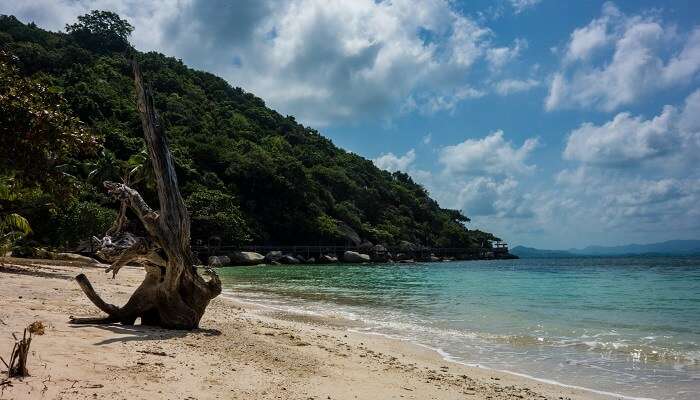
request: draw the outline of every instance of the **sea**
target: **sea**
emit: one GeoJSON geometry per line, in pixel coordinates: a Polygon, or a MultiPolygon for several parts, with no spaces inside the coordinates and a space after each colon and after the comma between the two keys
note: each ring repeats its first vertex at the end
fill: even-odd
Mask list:
{"type": "Polygon", "coordinates": [[[591,257],[581,258],[462,261],[418,264],[316,265],[238,267],[222,268],[221,273],[226,295],[279,312],[325,317],[348,322],[348,329],[406,340],[435,349],[447,360],[480,367],[505,371],[545,381],[629,398],[693,400],[700,399],[700,257],[591,257]]]}

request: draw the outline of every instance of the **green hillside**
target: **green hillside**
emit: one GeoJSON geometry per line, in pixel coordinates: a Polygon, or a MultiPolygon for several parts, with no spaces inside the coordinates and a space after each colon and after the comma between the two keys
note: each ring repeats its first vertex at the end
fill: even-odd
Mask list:
{"type": "Polygon", "coordinates": [[[340,149],[318,132],[268,108],[261,99],[209,73],[193,70],[177,59],[153,52],[144,53],[134,50],[127,42],[131,27],[112,13],[95,13],[66,28],[68,33],[48,32],[32,24],[26,25],[11,16],[0,16],[0,72],[6,85],[0,89],[0,132],[4,137],[0,143],[0,185],[20,195],[0,200],[0,213],[16,212],[27,217],[35,233],[29,238],[45,245],[71,245],[90,236],[100,234],[109,226],[117,205],[105,195],[101,181],[128,179],[152,205],[157,203],[151,184],[139,117],[136,111],[129,58],[133,57],[140,63],[146,82],[152,85],[156,106],[162,117],[175,160],[180,186],[193,217],[193,239],[206,241],[212,236],[220,236],[225,244],[318,244],[345,243],[354,233],[374,243],[395,244],[403,240],[432,246],[453,247],[478,246],[496,239],[493,235],[464,227],[469,220],[461,212],[442,208],[405,173],[378,170],[371,161],[340,149]],[[60,134],[37,144],[24,139],[47,127],[40,112],[27,112],[28,107],[50,107],[61,120],[50,126],[60,134]],[[91,141],[80,137],[87,133],[97,142],[94,146],[73,146],[76,139],[81,145],[91,141]],[[10,100],[31,91],[25,102],[10,100]],[[64,137],[61,128],[76,133],[64,137]]]}

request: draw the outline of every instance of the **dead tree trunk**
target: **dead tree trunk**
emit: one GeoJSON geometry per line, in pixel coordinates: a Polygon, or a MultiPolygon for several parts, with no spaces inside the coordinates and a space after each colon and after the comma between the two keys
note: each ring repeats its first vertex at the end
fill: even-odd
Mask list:
{"type": "Polygon", "coordinates": [[[132,325],[138,317],[142,324],[178,329],[196,329],[210,300],[221,293],[221,283],[217,275],[208,269],[210,280],[206,281],[197,273],[190,245],[190,218],[179,190],[173,162],[163,130],[153,105],[153,100],[149,90],[144,85],[139,67],[134,59],[133,66],[138,108],[141,117],[145,140],[155,176],[160,209],[156,212],[150,208],[137,191],[124,184],[104,182],[108,192],[123,203],[117,220],[104,238],[98,241],[100,246],[99,255],[113,263],[105,272],[111,271],[115,275],[122,266],[130,262],[140,263],[146,270],[146,277],[124,306],[120,307],[105,303],[95,291],[86,276],[81,274],[76,277],[77,282],[90,300],[109,316],[102,318],[71,318],[72,323],[106,323],[119,322],[132,325]],[[127,208],[131,209],[148,232],[148,237],[138,237],[121,231],[127,208]]]}

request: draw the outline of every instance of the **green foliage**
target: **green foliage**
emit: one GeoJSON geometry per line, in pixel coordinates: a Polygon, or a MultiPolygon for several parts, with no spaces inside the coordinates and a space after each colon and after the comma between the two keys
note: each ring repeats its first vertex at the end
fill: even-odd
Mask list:
{"type": "Polygon", "coordinates": [[[192,239],[206,241],[209,237],[214,236],[220,237],[226,243],[241,244],[252,240],[249,225],[237,204],[236,198],[220,191],[201,188],[192,193],[186,200],[187,208],[191,212],[192,226],[192,239]]]}
{"type": "Polygon", "coordinates": [[[97,236],[101,237],[114,221],[117,214],[115,210],[104,207],[94,202],[88,201],[74,201],[65,207],[54,210],[55,214],[52,219],[55,238],[54,243],[64,245],[76,245],[79,241],[89,239],[93,236],[97,236]]]}
{"type": "MultiPolygon", "coordinates": [[[[38,127],[33,109],[41,114],[47,109],[53,118],[47,120],[48,131],[40,137],[62,137],[64,151],[34,154],[36,148],[47,150],[46,139],[23,150],[27,158],[20,159],[0,148],[0,162],[22,173],[40,170],[45,159],[53,165],[65,164],[80,188],[73,201],[117,207],[105,199],[100,180],[130,180],[152,205],[156,205],[149,162],[144,151],[140,120],[134,104],[133,81],[124,49],[139,61],[146,80],[153,89],[155,105],[161,115],[175,163],[180,186],[192,214],[192,238],[204,240],[217,235],[227,243],[309,244],[346,242],[340,226],[350,226],[361,237],[377,243],[394,244],[403,241],[450,247],[488,246],[494,235],[466,229],[469,219],[457,210],[442,209],[408,174],[378,170],[370,161],[341,149],[315,131],[266,107],[264,101],[209,73],[193,70],[178,60],[154,52],[142,53],[130,48],[127,39],[133,28],[115,14],[95,11],[67,27],[68,34],[52,33],[0,15],[0,48],[17,58],[3,64],[3,84],[41,95],[26,95],[28,106],[17,103],[0,103],[0,140],[19,142],[31,127],[38,127]],[[104,151],[90,157],[82,155],[77,142],[94,144],[90,131],[104,135],[104,151]]],[[[56,203],[55,198],[31,202],[37,217],[49,211],[58,216],[68,208],[35,206],[56,203]]],[[[51,227],[35,225],[35,236],[50,237],[51,227]]],[[[65,231],[55,241],[73,240],[78,233],[65,231]]],[[[2,86],[0,95],[10,91],[2,86]]]]}
{"type": "Polygon", "coordinates": [[[128,37],[134,29],[126,20],[122,20],[116,13],[105,11],[94,10],[90,13],[78,17],[78,22],[74,24],[70,24],[66,25],[66,32],[73,36],[78,43],[91,50],[101,52],[123,51],[129,48],[128,37]]]}
{"type": "Polygon", "coordinates": [[[13,244],[18,240],[28,235],[32,232],[29,222],[22,216],[16,213],[3,213],[3,203],[16,201],[20,196],[19,191],[14,187],[11,179],[4,177],[0,177],[0,257],[10,250],[13,244]]]}
{"type": "Polygon", "coordinates": [[[97,140],[81,122],[73,116],[60,93],[34,80],[20,76],[17,68],[11,64],[11,57],[0,51],[0,175],[5,176],[21,170],[17,176],[26,184],[41,184],[52,189],[63,189],[65,184],[64,164],[74,157],[82,155],[94,149],[98,144],[97,140]]]}

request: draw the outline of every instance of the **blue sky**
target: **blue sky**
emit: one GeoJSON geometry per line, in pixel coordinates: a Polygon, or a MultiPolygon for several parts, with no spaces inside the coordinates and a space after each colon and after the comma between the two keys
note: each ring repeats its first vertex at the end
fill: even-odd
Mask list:
{"type": "Polygon", "coordinates": [[[56,31],[90,9],[113,9],[136,26],[131,42],[140,50],[156,50],[179,58],[192,67],[210,71],[263,98],[273,108],[321,131],[341,147],[373,160],[382,169],[407,171],[445,207],[462,209],[472,220],[471,226],[493,232],[508,242],[546,248],[566,248],[597,244],[643,243],[680,238],[700,239],[700,9],[695,1],[591,1],[525,0],[475,1],[411,0],[380,1],[272,0],[245,1],[159,0],[143,4],[130,0],[31,0],[0,4],[0,11],[56,31]]]}

